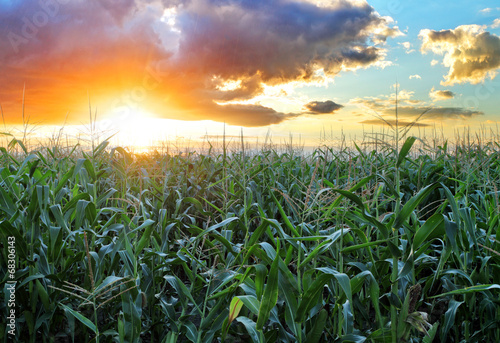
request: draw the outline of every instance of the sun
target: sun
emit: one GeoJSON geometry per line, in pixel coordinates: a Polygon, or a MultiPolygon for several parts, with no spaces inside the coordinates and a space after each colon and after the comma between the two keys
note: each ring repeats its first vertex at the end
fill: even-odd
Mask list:
{"type": "MultiPolygon", "coordinates": [[[[209,120],[189,121],[178,119],[162,118],[150,112],[140,109],[133,109],[135,110],[124,111],[120,113],[116,112],[112,115],[108,115],[98,126],[101,131],[107,131],[109,135],[114,134],[111,140],[112,143],[119,146],[132,148],[136,152],[146,152],[158,147],[172,144],[176,147],[180,147],[184,144],[195,146],[203,145],[206,141],[211,139],[216,141],[225,134],[232,139],[236,139],[243,131],[243,127],[239,126],[235,126],[209,120]]],[[[253,137],[264,132],[260,129],[253,130],[246,128],[246,132],[253,137]]]]}
{"type": "Polygon", "coordinates": [[[136,109],[109,116],[106,127],[108,132],[115,133],[113,140],[114,143],[121,146],[132,147],[136,151],[146,151],[153,147],[159,146],[166,142],[175,141],[183,137],[195,138],[193,136],[200,136],[204,134],[204,131],[199,131],[194,128],[198,127],[202,127],[199,122],[188,122],[180,120],[161,118],[150,112],[140,109],[136,109]]]}

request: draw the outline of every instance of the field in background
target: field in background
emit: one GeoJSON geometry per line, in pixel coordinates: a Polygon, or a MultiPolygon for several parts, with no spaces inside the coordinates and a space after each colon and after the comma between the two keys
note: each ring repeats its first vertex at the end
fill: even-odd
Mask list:
{"type": "MultiPolygon", "coordinates": [[[[274,144],[270,138],[258,145],[248,144],[242,139],[211,139],[194,150],[187,144],[167,144],[139,152],[110,145],[90,131],[87,138],[75,143],[56,134],[50,141],[36,142],[24,133],[18,140],[6,135],[0,157],[0,260],[8,260],[9,237],[15,237],[16,262],[16,334],[19,341],[34,342],[322,342],[485,342],[500,342],[499,284],[500,234],[499,226],[500,150],[497,132],[459,133],[451,143],[435,132],[421,141],[391,130],[367,134],[358,142],[323,134],[318,148],[310,150],[292,141],[274,144]]],[[[7,299],[8,267],[1,263],[0,297],[7,299]]],[[[7,302],[0,302],[0,313],[7,317],[7,302]]],[[[0,326],[0,336],[7,340],[7,327],[0,326]]]]}

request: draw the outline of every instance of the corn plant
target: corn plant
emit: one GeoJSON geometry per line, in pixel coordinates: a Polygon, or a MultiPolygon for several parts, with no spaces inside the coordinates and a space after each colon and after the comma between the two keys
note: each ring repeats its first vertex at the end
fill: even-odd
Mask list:
{"type": "MultiPolygon", "coordinates": [[[[6,261],[9,236],[16,239],[16,340],[30,342],[51,342],[61,340],[72,342],[363,342],[500,341],[498,296],[500,249],[499,214],[499,145],[492,141],[471,143],[461,137],[455,142],[430,142],[407,135],[406,128],[397,128],[396,140],[363,143],[341,140],[339,147],[323,145],[309,154],[289,144],[282,150],[267,142],[261,150],[250,149],[242,136],[234,145],[225,140],[219,150],[214,142],[206,154],[192,152],[173,155],[165,151],[137,154],[104,141],[93,146],[43,147],[35,149],[13,138],[0,154],[0,261],[6,261]]],[[[7,266],[0,262],[0,312],[7,313],[7,266]]],[[[5,341],[10,339],[3,325],[0,336],[5,341]]]]}

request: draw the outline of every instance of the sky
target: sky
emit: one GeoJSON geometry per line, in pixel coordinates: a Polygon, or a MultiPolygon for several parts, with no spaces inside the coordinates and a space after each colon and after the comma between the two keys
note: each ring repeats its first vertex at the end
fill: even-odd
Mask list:
{"type": "Polygon", "coordinates": [[[422,130],[438,130],[449,136],[464,128],[496,130],[499,117],[498,101],[500,93],[500,9],[498,1],[357,0],[0,0],[0,102],[4,122],[9,128],[21,124],[27,118],[43,132],[54,130],[61,125],[74,129],[89,123],[89,111],[100,131],[119,132],[118,137],[127,144],[146,145],[157,139],[185,137],[192,139],[223,134],[257,137],[271,133],[275,137],[297,136],[310,144],[315,144],[325,130],[339,136],[341,132],[356,136],[395,123],[395,103],[397,94],[399,124],[405,125],[419,118],[415,128],[422,130]]]}

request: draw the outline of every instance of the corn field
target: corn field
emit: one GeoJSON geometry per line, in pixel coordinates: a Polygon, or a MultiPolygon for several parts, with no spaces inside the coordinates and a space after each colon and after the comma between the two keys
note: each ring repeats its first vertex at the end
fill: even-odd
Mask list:
{"type": "Polygon", "coordinates": [[[104,142],[86,152],[76,147],[63,152],[52,146],[29,152],[20,141],[0,149],[0,312],[6,323],[11,309],[15,309],[15,337],[8,336],[13,326],[0,325],[1,341],[38,342],[363,342],[500,342],[500,232],[499,228],[500,146],[496,143],[447,146],[446,142],[431,149],[415,145],[416,138],[410,136],[393,145],[384,145],[377,149],[319,147],[308,156],[273,149],[228,151],[171,155],[160,153],[136,154],[104,142]],[[15,293],[10,292],[9,276],[13,251],[15,256],[15,293]],[[15,306],[10,307],[10,295],[15,294],[15,306]]]}

